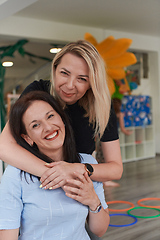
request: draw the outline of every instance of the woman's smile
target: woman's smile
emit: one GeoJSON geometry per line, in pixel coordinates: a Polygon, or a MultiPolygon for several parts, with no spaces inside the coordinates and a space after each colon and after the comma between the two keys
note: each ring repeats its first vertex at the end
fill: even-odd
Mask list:
{"type": "Polygon", "coordinates": [[[31,104],[26,111],[23,116],[23,120],[26,130],[27,134],[25,136],[23,133],[23,137],[29,144],[33,145],[33,143],[35,143],[40,151],[55,160],[57,155],[61,161],[62,160],[64,139],[65,139],[65,127],[63,122],[59,114],[46,102],[39,100],[37,100],[32,103],[31,104]]]}
{"type": "Polygon", "coordinates": [[[59,132],[57,131],[53,131],[55,132],[48,134],[49,135],[45,136],[45,139],[49,140],[53,140],[57,138],[59,134],[59,132]]]}
{"type": "Polygon", "coordinates": [[[62,58],[56,69],[55,76],[55,89],[57,93],[64,102],[68,104],[73,104],[83,97],[88,89],[90,88],[89,75],[89,70],[88,66],[86,62],[83,58],[70,53],[66,53],[62,58]]]}
{"type": "Polygon", "coordinates": [[[61,89],[62,93],[64,96],[69,98],[75,95],[75,93],[68,93],[64,91],[61,89]]]}

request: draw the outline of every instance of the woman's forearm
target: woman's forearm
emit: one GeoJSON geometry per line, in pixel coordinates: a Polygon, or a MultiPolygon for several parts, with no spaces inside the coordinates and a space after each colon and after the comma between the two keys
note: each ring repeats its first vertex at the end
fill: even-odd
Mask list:
{"type": "MultiPolygon", "coordinates": [[[[104,151],[105,163],[95,164],[91,164],[94,170],[91,179],[97,181],[103,182],[113,180],[118,180],[122,177],[123,168],[120,150],[119,144],[119,140],[107,143],[104,143],[104,147],[103,145],[104,151]]],[[[73,173],[76,172],[83,174],[86,172],[84,164],[78,163],[54,162],[56,163],[52,163],[48,166],[49,170],[45,172],[41,178],[42,186],[46,188],[46,189],[51,188],[53,189],[64,186],[66,183],[66,179],[72,179],[73,177],[73,173]]]]}
{"type": "Polygon", "coordinates": [[[106,232],[109,225],[110,220],[109,213],[108,209],[105,209],[104,211],[103,207],[99,213],[91,213],[91,212],[89,213],[88,222],[89,227],[91,231],[99,237],[102,237],[105,233],[106,232]]]}
{"type": "Polygon", "coordinates": [[[18,240],[18,238],[19,228],[15,229],[12,229],[0,230],[0,240],[18,240]]]}
{"type": "MultiPolygon", "coordinates": [[[[121,178],[123,170],[123,166],[122,162],[120,149],[119,140],[114,140],[116,141],[105,142],[101,142],[101,145],[105,163],[101,163],[97,165],[92,165],[94,169],[93,175],[91,176],[92,180],[99,181],[103,182],[113,180],[118,180],[121,178]]],[[[97,160],[98,162],[98,159],[97,160]]]]}
{"type": "Polygon", "coordinates": [[[92,180],[96,181],[105,182],[105,181],[118,180],[121,178],[122,174],[122,167],[118,165],[114,162],[110,162],[108,163],[103,163],[95,164],[91,164],[94,170],[93,175],[91,177],[92,180]]]}
{"type": "Polygon", "coordinates": [[[28,151],[18,145],[12,136],[10,132],[9,126],[8,123],[7,123],[3,131],[0,135],[0,159],[9,164],[20,169],[30,173],[37,176],[41,177],[43,173],[47,170],[47,167],[45,166],[45,162],[39,159],[28,151]]]}

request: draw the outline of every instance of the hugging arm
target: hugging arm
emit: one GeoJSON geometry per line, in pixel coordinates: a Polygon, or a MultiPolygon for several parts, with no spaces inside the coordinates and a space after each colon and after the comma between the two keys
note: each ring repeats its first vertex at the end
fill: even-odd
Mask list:
{"type": "MultiPolygon", "coordinates": [[[[118,138],[117,140],[108,142],[101,142],[102,149],[105,162],[106,163],[94,164],[90,164],[93,166],[94,170],[93,174],[91,177],[92,180],[99,181],[103,182],[113,180],[118,180],[121,178],[123,170],[123,166],[121,156],[119,140],[118,138]]],[[[73,178],[73,172],[78,172],[83,175],[86,171],[85,170],[84,164],[75,163],[73,164],[68,163],[64,162],[53,162],[46,167],[50,168],[45,172],[41,178],[42,186],[48,188],[52,187],[53,189],[58,187],[62,187],[66,182],[65,179],[69,178],[73,178]]]]}
{"type": "Polygon", "coordinates": [[[28,151],[26,150],[22,147],[17,144],[10,131],[9,123],[8,122],[0,135],[0,159],[9,164],[22,170],[30,173],[37,176],[41,177],[43,173],[47,170],[47,167],[45,166],[45,162],[39,159],[28,151]]]}
{"type": "Polygon", "coordinates": [[[63,186],[66,182],[67,177],[68,178],[73,178],[73,172],[77,169],[82,175],[85,171],[84,166],[80,166],[82,165],[77,163],[73,164],[70,164],[66,162],[62,161],[63,162],[52,163],[49,168],[45,165],[46,163],[32,154],[28,151],[19,145],[17,144],[10,131],[9,123],[7,122],[6,126],[5,127],[0,135],[0,159],[7,163],[8,164],[27,172],[33,175],[41,177],[43,174],[43,176],[47,176],[47,182],[52,181],[52,186],[55,186],[55,188],[63,186]],[[52,166],[56,165],[57,167],[56,168],[52,167],[52,166]]]}
{"type": "MultiPolygon", "coordinates": [[[[45,167],[45,162],[44,162],[17,144],[10,132],[9,124],[7,123],[3,131],[0,135],[0,159],[9,164],[20,169],[30,173],[37,176],[41,177],[42,186],[48,188],[52,187],[56,188],[64,186],[66,183],[66,179],[68,178],[70,179],[74,177],[72,172],[78,172],[81,174],[85,174],[85,169],[83,164],[79,163],[75,163],[71,164],[66,162],[55,162],[45,167]]],[[[121,177],[123,169],[121,155],[120,151],[119,140],[107,142],[101,142],[103,154],[104,155],[105,163],[98,164],[93,164],[94,172],[92,176],[92,180],[99,181],[117,180],[121,177]]]]}
{"type": "Polygon", "coordinates": [[[119,139],[116,140],[108,142],[101,142],[101,146],[104,158],[104,161],[105,163],[98,164],[95,169],[92,179],[97,181],[101,181],[103,182],[113,180],[118,180],[121,178],[123,170],[123,166],[122,161],[120,148],[119,139]]]}

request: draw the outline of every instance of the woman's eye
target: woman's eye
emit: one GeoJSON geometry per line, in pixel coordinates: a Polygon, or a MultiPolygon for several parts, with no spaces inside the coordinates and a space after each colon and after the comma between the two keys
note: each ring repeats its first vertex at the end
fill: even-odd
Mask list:
{"type": "Polygon", "coordinates": [[[64,71],[62,71],[60,72],[64,75],[68,75],[68,73],[64,71]]]}
{"type": "Polygon", "coordinates": [[[32,128],[35,128],[39,126],[39,124],[37,123],[33,125],[32,128]]]}
{"type": "Polygon", "coordinates": [[[86,81],[88,81],[84,78],[79,78],[79,80],[86,81]]]}
{"type": "Polygon", "coordinates": [[[55,115],[52,114],[51,113],[48,117],[49,120],[51,118],[55,115]]]}

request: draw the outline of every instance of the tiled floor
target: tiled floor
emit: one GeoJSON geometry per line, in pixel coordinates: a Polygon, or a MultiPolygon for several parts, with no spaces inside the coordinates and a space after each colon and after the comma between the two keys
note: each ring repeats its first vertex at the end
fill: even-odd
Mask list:
{"type": "MultiPolygon", "coordinates": [[[[105,191],[106,201],[119,200],[128,201],[133,203],[138,208],[137,202],[139,199],[146,198],[152,198],[150,197],[160,198],[160,154],[156,158],[152,159],[143,160],[127,163],[124,164],[124,170],[122,178],[118,182],[120,183],[120,187],[115,188],[111,187],[105,187],[105,191]]],[[[138,222],[132,226],[124,227],[113,227],[109,226],[108,230],[102,238],[104,240],[160,240],[160,217],[155,218],[138,218],[138,222]]],[[[116,225],[133,223],[134,219],[130,217],[119,215],[121,216],[111,216],[111,223],[116,225]]],[[[132,211],[132,214],[143,216],[147,215],[151,216],[159,214],[160,212],[152,209],[148,209],[139,209],[132,211]]],[[[130,207],[129,205],[123,204],[113,204],[108,207],[112,209],[114,208],[119,209],[130,207]]],[[[150,201],[142,202],[149,205],[160,206],[160,201],[150,201]]],[[[126,214],[128,212],[110,212],[111,214],[116,213],[122,213],[126,214]]]]}

